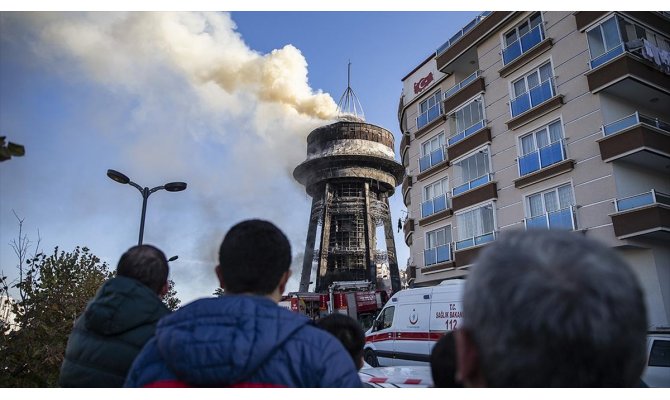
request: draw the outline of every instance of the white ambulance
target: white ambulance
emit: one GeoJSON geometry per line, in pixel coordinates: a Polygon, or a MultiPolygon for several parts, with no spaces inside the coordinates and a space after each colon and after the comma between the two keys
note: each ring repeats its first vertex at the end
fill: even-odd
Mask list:
{"type": "Polygon", "coordinates": [[[386,304],[373,323],[372,327],[366,332],[365,361],[373,367],[382,366],[390,366],[429,365],[429,357],[432,349],[437,340],[448,331],[458,328],[462,323],[462,300],[465,281],[461,279],[444,280],[438,286],[402,290],[396,293],[386,304]]]}

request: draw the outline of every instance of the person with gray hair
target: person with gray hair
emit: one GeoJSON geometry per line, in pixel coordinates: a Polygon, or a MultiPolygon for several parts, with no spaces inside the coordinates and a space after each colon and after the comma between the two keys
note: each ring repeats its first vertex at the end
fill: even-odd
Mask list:
{"type": "Polygon", "coordinates": [[[646,362],[645,347],[647,324],[646,310],[640,285],[630,268],[613,250],[573,232],[543,231],[508,232],[484,249],[476,260],[466,283],[463,304],[463,327],[456,332],[458,378],[468,387],[634,387],[638,385],[646,362]]]}

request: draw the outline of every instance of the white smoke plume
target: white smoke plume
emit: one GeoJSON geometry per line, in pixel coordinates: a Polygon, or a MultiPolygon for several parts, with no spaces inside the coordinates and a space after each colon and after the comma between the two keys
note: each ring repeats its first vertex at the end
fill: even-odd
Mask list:
{"type": "MultiPolygon", "coordinates": [[[[82,104],[82,112],[87,114],[96,132],[76,132],[71,135],[98,134],[118,149],[118,168],[132,173],[138,182],[154,182],[165,179],[187,180],[189,204],[181,209],[169,209],[176,199],[154,206],[179,217],[189,207],[189,220],[160,220],[162,228],[146,234],[156,243],[182,243],[182,248],[166,250],[172,254],[179,250],[180,262],[194,261],[181,270],[173,268],[177,292],[185,292],[184,283],[212,282],[216,249],[227,229],[242,219],[256,217],[272,220],[285,231],[296,254],[304,248],[310,201],[290,173],[306,156],[306,136],[313,129],[336,117],[337,106],[330,95],[310,88],[307,63],[300,50],[289,44],[263,55],[246,45],[228,13],[137,12],[133,13],[14,13],[4,16],[5,32],[22,31],[35,57],[63,79],[76,85],[93,85],[104,90],[106,96],[92,104],[82,104]]],[[[203,295],[211,294],[214,286],[192,290],[203,295]]]]}

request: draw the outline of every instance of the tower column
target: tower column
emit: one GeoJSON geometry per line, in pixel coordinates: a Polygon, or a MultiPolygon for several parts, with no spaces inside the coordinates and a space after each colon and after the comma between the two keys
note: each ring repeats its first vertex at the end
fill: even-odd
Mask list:
{"type": "Polygon", "coordinates": [[[317,270],[316,284],[315,291],[319,292],[327,290],[330,283],[324,280],[327,275],[328,253],[330,237],[330,230],[331,222],[330,213],[330,206],[332,195],[330,183],[326,183],[324,189],[323,202],[322,225],[319,254],[319,258],[317,270]]]}
{"type": "Polygon", "coordinates": [[[376,282],[377,270],[374,258],[374,251],[376,247],[375,240],[376,226],[370,212],[371,203],[370,198],[370,190],[369,183],[365,181],[364,186],[365,207],[364,210],[365,223],[366,261],[367,268],[366,277],[372,284],[373,288],[376,287],[376,282]]]}
{"type": "Polygon", "coordinates": [[[396,255],[392,221],[391,220],[391,215],[389,202],[387,194],[383,194],[383,200],[387,207],[388,213],[384,218],[384,226],[386,246],[387,251],[392,292],[394,293],[401,290],[401,284],[397,259],[396,255]]]}
{"type": "Polygon", "coordinates": [[[311,272],[314,254],[314,250],[316,237],[316,233],[318,222],[318,218],[312,219],[312,213],[318,201],[318,197],[314,197],[312,203],[312,207],[310,211],[310,221],[307,236],[304,254],[302,271],[299,291],[303,292],[307,292],[309,288],[309,284],[311,277],[311,272]]]}

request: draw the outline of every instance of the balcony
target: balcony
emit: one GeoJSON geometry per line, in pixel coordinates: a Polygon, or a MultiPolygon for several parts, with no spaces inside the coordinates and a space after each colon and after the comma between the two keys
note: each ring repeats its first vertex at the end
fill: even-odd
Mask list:
{"type": "Polygon", "coordinates": [[[452,251],[451,247],[451,243],[447,243],[447,244],[433,248],[428,249],[424,250],[424,266],[429,266],[433,265],[447,262],[451,262],[453,259],[452,251]]]}
{"type": "Polygon", "coordinates": [[[670,160],[670,124],[659,119],[636,112],[621,119],[602,126],[603,138],[598,141],[602,160],[607,162],[622,160],[648,168],[655,169],[661,172],[667,172],[666,166],[670,160]]]}
{"type": "Polygon", "coordinates": [[[571,230],[575,230],[576,228],[574,208],[575,207],[571,206],[563,209],[543,214],[530,218],[524,220],[526,230],[527,229],[542,229],[571,230]]]}
{"type": "Polygon", "coordinates": [[[467,137],[472,135],[477,132],[483,129],[487,124],[487,120],[483,119],[462,131],[452,136],[448,140],[448,146],[452,146],[457,143],[463,140],[467,137]]]}
{"type": "Polygon", "coordinates": [[[495,240],[495,232],[491,232],[472,237],[461,241],[457,241],[455,247],[457,251],[465,249],[472,247],[482,245],[491,242],[495,240]]]}
{"type": "Polygon", "coordinates": [[[478,187],[490,182],[492,178],[490,173],[487,174],[458,186],[452,189],[452,196],[456,196],[478,187]]]}
{"type": "Polygon", "coordinates": [[[484,79],[481,75],[481,71],[477,70],[464,79],[446,91],[444,97],[444,108],[445,112],[449,112],[477,94],[485,91],[485,86],[484,79]]]}
{"type": "Polygon", "coordinates": [[[623,239],[633,237],[640,237],[670,240],[670,195],[662,193],[653,189],[647,192],[615,200],[615,214],[611,215],[615,234],[619,239],[623,239]]]}
{"type": "Polygon", "coordinates": [[[526,175],[564,160],[566,159],[563,138],[561,140],[543,147],[531,153],[525,155],[519,158],[519,175],[522,176],[526,175]]]}
{"type": "Polygon", "coordinates": [[[446,159],[446,149],[441,145],[439,148],[426,155],[422,157],[418,160],[420,172],[423,172],[445,161],[446,159]]]}
{"type": "Polygon", "coordinates": [[[462,38],[465,34],[477,25],[486,17],[491,14],[491,11],[485,11],[480,14],[473,19],[460,30],[453,35],[450,39],[437,49],[436,53],[436,57],[438,57],[442,54],[448,49],[457,41],[462,38]]]}
{"type": "Polygon", "coordinates": [[[542,23],[535,27],[505,48],[502,52],[503,66],[499,71],[500,77],[506,77],[524,65],[529,61],[535,58],[548,49],[552,47],[552,39],[546,38],[542,23]]]}
{"type": "Polygon", "coordinates": [[[411,246],[411,243],[410,238],[412,235],[415,229],[414,219],[410,218],[407,218],[403,226],[403,230],[405,237],[405,243],[409,246],[411,246]]]}
{"type": "Polygon", "coordinates": [[[443,113],[442,106],[441,102],[438,102],[416,118],[416,123],[418,131],[423,128],[433,121],[437,119],[443,113]]]}
{"type": "Polygon", "coordinates": [[[488,174],[469,183],[468,191],[462,191],[465,185],[461,185],[459,189],[459,194],[452,197],[452,208],[453,212],[460,210],[485,201],[497,198],[497,183],[491,181],[492,176],[488,174]]]}
{"type": "Polygon", "coordinates": [[[528,91],[514,98],[510,103],[510,112],[512,119],[506,122],[509,129],[515,129],[559,107],[562,103],[562,96],[557,95],[553,77],[542,82],[528,91]]]}
{"type": "Polygon", "coordinates": [[[426,201],[421,204],[421,217],[424,218],[448,209],[450,206],[450,198],[446,194],[442,194],[432,199],[426,201]]]}
{"type": "Polygon", "coordinates": [[[405,206],[409,206],[411,203],[411,196],[409,196],[411,187],[412,187],[413,179],[411,175],[406,175],[404,179],[403,178],[402,189],[403,201],[405,205],[405,206]]]}

